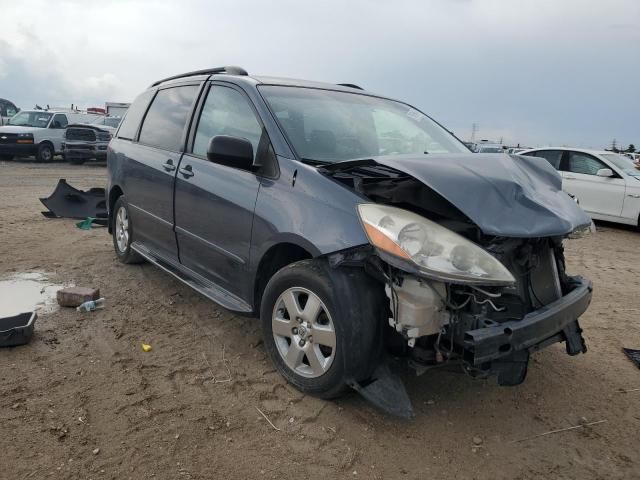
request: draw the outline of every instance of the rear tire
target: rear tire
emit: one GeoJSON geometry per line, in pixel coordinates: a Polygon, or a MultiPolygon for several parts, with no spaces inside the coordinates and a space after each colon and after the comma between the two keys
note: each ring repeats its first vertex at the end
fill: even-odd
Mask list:
{"type": "Polygon", "coordinates": [[[52,162],[54,157],[54,151],[52,145],[47,143],[43,143],[39,145],[36,155],[36,162],[47,163],[52,162]]]}
{"type": "Polygon", "coordinates": [[[113,243],[116,254],[121,263],[128,264],[142,263],[145,259],[132,249],[131,245],[133,238],[133,227],[129,213],[129,207],[123,194],[116,201],[114,206],[112,218],[111,222],[113,243]]]}
{"type": "Polygon", "coordinates": [[[260,315],[265,346],[276,368],[287,381],[303,392],[325,398],[332,398],[341,394],[350,384],[369,379],[379,361],[382,349],[382,329],[384,325],[385,301],[386,297],[382,286],[359,268],[330,268],[326,260],[315,259],[296,262],[279,270],[268,282],[263,296],[260,315]]]}

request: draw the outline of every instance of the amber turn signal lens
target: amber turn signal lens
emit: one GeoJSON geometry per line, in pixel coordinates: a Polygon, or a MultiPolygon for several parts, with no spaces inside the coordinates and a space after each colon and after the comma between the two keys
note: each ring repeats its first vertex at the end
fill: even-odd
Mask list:
{"type": "Polygon", "coordinates": [[[401,258],[412,260],[408,253],[404,251],[401,247],[382,232],[372,225],[365,221],[364,226],[365,230],[370,241],[375,247],[401,258]]]}

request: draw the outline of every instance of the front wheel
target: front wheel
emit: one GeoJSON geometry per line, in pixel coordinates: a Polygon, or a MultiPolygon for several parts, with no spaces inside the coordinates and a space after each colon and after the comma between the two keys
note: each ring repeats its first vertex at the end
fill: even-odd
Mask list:
{"type": "Polygon", "coordinates": [[[122,263],[129,264],[141,263],[144,259],[136,252],[131,247],[133,235],[133,227],[129,213],[128,205],[124,196],[120,196],[115,203],[113,211],[112,222],[112,232],[114,248],[118,258],[122,263]]]}
{"type": "Polygon", "coordinates": [[[285,267],[276,273],[267,284],[263,297],[260,314],[265,346],[275,366],[285,379],[303,392],[326,398],[338,396],[348,385],[365,380],[370,377],[379,360],[381,349],[381,334],[384,323],[385,299],[384,289],[361,269],[353,268],[342,268],[332,269],[324,259],[300,261],[285,267]]]}
{"type": "Polygon", "coordinates": [[[53,147],[47,143],[43,143],[39,145],[36,155],[36,161],[43,163],[48,163],[52,161],[54,156],[54,152],[53,147]]]}

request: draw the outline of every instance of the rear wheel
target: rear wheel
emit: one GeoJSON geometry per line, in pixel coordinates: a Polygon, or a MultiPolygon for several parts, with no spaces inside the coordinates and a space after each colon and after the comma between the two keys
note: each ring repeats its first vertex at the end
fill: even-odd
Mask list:
{"type": "Polygon", "coordinates": [[[133,235],[133,226],[129,214],[128,205],[123,195],[117,199],[114,206],[112,220],[112,233],[114,248],[119,260],[123,263],[128,264],[142,263],[143,259],[136,251],[132,250],[131,246],[133,235]]]}
{"type": "Polygon", "coordinates": [[[326,261],[316,259],[297,262],[281,269],[269,281],[264,293],[261,308],[261,320],[265,345],[273,363],[286,380],[302,391],[325,398],[337,397],[351,382],[359,382],[369,378],[377,364],[381,350],[381,333],[384,322],[384,290],[361,269],[331,269],[326,261]]]}
{"type": "Polygon", "coordinates": [[[0,161],[9,161],[13,159],[14,157],[13,155],[9,155],[3,154],[4,155],[0,155],[0,161]]]}
{"type": "Polygon", "coordinates": [[[52,145],[47,143],[43,143],[39,145],[36,155],[36,161],[44,163],[48,163],[52,161],[54,156],[54,151],[52,145]]]}

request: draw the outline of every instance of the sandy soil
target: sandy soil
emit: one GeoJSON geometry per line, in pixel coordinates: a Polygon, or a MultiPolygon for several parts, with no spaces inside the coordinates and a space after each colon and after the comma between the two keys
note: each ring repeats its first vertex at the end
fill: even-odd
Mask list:
{"type": "Polygon", "coordinates": [[[568,242],[569,271],[589,276],[595,283],[594,302],[582,321],[590,352],[569,358],[560,344],[534,355],[526,383],[515,388],[496,387],[495,382],[474,380],[457,371],[435,370],[406,382],[418,416],[409,423],[386,417],[355,394],[331,403],[305,396],[287,385],[273,369],[261,343],[257,320],[233,316],[151,265],[125,266],[116,261],[106,229],[78,230],[72,220],[45,220],[38,197],[49,195],[60,177],[81,188],[104,185],[104,166],[43,165],[0,162],[0,277],[16,272],[45,271],[53,282],[99,287],[108,302],[104,310],[85,315],[67,308],[39,317],[36,336],[29,346],[0,350],[0,479],[138,479],[357,478],[386,479],[452,478],[469,479],[640,479],[640,391],[620,394],[619,389],[640,388],[640,371],[621,353],[621,346],[640,348],[640,248],[640,233],[606,224],[594,237],[568,242]],[[590,427],[517,442],[533,435],[578,424],[583,420],[607,422],[590,427]],[[141,350],[142,341],[154,346],[148,354],[141,350]],[[278,430],[271,427],[257,410],[264,412],[278,430]]]}

